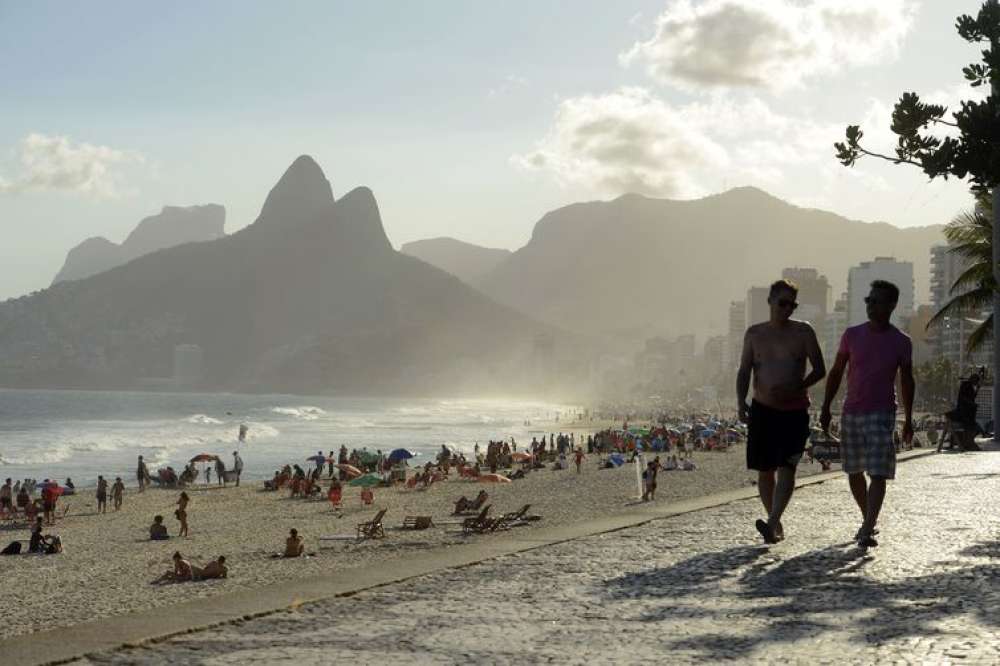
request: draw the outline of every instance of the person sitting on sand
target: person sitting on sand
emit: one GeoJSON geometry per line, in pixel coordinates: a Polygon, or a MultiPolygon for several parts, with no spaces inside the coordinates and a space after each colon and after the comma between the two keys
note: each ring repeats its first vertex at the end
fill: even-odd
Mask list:
{"type": "Polygon", "coordinates": [[[35,526],[32,531],[29,543],[29,552],[40,554],[57,554],[63,551],[61,540],[58,536],[52,535],[46,535],[42,533],[42,518],[38,516],[35,526]]]}
{"type": "Polygon", "coordinates": [[[172,555],[173,564],[173,568],[165,572],[159,577],[150,583],[154,585],[170,582],[182,582],[194,580],[194,570],[190,562],[182,557],[178,550],[172,555]]]}
{"type": "Polygon", "coordinates": [[[63,495],[71,495],[75,494],[75,486],[70,477],[67,477],[64,486],[63,495]]]}
{"type": "Polygon", "coordinates": [[[162,523],[164,519],[162,515],[155,515],[153,524],[149,527],[150,540],[167,540],[169,537],[166,526],[162,523]]]}
{"type": "Polygon", "coordinates": [[[696,465],[693,460],[689,458],[685,458],[682,463],[682,469],[685,471],[693,471],[697,469],[696,465]]]}
{"type": "Polygon", "coordinates": [[[679,469],[679,465],[678,460],[676,455],[671,455],[667,460],[663,467],[667,471],[674,471],[679,469]]]}
{"type": "Polygon", "coordinates": [[[304,540],[298,533],[297,529],[292,528],[286,541],[283,557],[288,558],[301,557],[304,553],[304,540]]]}

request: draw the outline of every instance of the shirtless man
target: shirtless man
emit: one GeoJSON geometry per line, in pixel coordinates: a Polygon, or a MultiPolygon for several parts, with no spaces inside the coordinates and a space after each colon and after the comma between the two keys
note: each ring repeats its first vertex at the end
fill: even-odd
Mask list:
{"type": "Polygon", "coordinates": [[[758,492],[768,516],[767,520],[756,520],[756,527],[767,544],[775,543],[785,537],[780,520],[794,489],[796,467],[802,455],[810,432],[808,409],[810,404],[807,389],[821,380],[826,373],[823,357],[814,331],[808,323],[790,319],[796,307],[797,285],[785,279],[771,284],[768,300],[770,311],[770,321],[750,326],[746,332],[737,382],[739,419],[748,424],[747,467],[758,472],[758,492]],[[746,404],[752,374],[754,392],[752,405],[746,404]],[[805,372],[807,359],[811,368],[809,375],[805,372]]]}
{"type": "Polygon", "coordinates": [[[155,585],[170,582],[181,582],[194,580],[194,569],[189,561],[184,559],[178,550],[172,556],[174,568],[165,572],[151,583],[155,585]]]}
{"type": "Polygon", "coordinates": [[[0,486],[0,515],[11,515],[14,513],[13,500],[12,479],[7,478],[3,486],[0,486]]]}
{"type": "Polygon", "coordinates": [[[98,476],[96,495],[97,505],[97,513],[106,513],[108,484],[102,475],[98,476]]]}
{"type": "Polygon", "coordinates": [[[112,487],[112,495],[115,511],[120,510],[123,500],[124,485],[122,481],[121,477],[116,477],[116,480],[112,487]]]}
{"type": "Polygon", "coordinates": [[[228,574],[228,570],[225,565],[226,557],[221,556],[215,561],[211,562],[203,568],[193,567],[194,580],[204,580],[222,578],[226,578],[228,574]]]}
{"type": "Polygon", "coordinates": [[[304,553],[304,539],[298,534],[297,529],[292,528],[287,539],[283,557],[288,558],[301,557],[304,553]]]}

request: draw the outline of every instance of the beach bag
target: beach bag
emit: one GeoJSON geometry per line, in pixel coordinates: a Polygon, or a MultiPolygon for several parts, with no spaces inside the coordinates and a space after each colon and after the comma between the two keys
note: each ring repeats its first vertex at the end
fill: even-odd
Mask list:
{"type": "Polygon", "coordinates": [[[0,554],[5,556],[10,555],[18,555],[21,553],[22,545],[20,541],[15,541],[11,543],[0,552],[0,554]]]}
{"type": "Polygon", "coordinates": [[[62,552],[63,548],[62,549],[61,539],[57,536],[53,536],[50,543],[45,550],[46,554],[57,554],[62,552]]]}

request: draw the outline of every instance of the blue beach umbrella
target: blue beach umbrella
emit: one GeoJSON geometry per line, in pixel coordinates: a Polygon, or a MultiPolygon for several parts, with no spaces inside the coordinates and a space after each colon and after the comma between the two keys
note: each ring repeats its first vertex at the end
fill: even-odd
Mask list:
{"type": "Polygon", "coordinates": [[[389,453],[388,458],[391,462],[396,462],[413,458],[416,454],[408,450],[403,448],[399,448],[394,450],[389,453]]]}

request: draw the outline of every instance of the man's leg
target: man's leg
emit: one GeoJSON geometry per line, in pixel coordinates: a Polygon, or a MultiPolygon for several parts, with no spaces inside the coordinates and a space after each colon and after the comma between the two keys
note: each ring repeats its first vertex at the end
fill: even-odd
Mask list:
{"type": "Polygon", "coordinates": [[[782,466],[778,468],[777,477],[777,481],[774,488],[773,498],[769,514],[768,523],[772,530],[777,531],[781,517],[789,502],[794,490],[796,471],[795,467],[782,466]]]}
{"type": "Polygon", "coordinates": [[[775,475],[775,470],[762,471],[758,471],[758,489],[759,495],[767,515],[771,515],[772,503],[776,486],[775,475]]]}
{"type": "Polygon", "coordinates": [[[864,522],[861,529],[862,536],[869,536],[874,532],[883,503],[886,491],[886,478],[881,476],[872,476],[869,485],[867,495],[867,503],[864,522]]]}
{"type": "Polygon", "coordinates": [[[867,481],[863,472],[857,472],[848,474],[849,485],[852,494],[864,518],[866,514],[868,505],[868,492],[867,481]]]}

